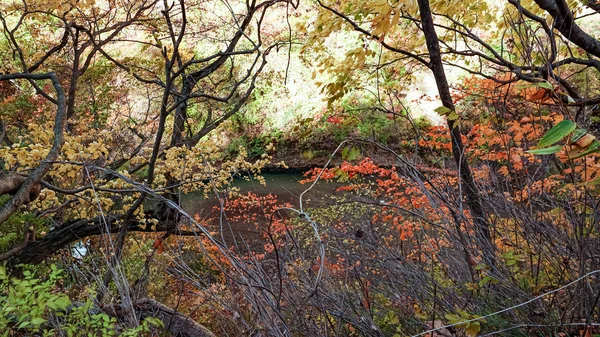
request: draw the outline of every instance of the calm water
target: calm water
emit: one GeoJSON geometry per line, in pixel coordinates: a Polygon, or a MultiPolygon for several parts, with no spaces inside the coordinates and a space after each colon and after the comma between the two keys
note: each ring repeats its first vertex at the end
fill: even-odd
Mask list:
{"type": "MultiPolygon", "coordinates": [[[[309,182],[305,184],[300,184],[300,181],[307,178],[299,174],[279,173],[272,173],[268,174],[262,174],[266,182],[266,186],[262,186],[259,182],[253,179],[247,180],[238,177],[234,182],[233,186],[239,188],[242,194],[250,192],[260,195],[272,194],[277,196],[279,200],[291,203],[294,207],[298,207],[300,194],[310,186],[309,182]]],[[[216,196],[212,194],[206,199],[201,191],[182,196],[181,201],[182,208],[190,214],[195,214],[206,215],[218,204],[216,196]]],[[[319,181],[304,197],[304,206],[313,205],[323,200],[324,198],[333,193],[340,184],[335,182],[329,182],[319,181]]]]}
{"type": "MultiPolygon", "coordinates": [[[[258,181],[251,179],[250,181],[240,178],[234,181],[233,186],[239,188],[242,193],[252,192],[258,195],[264,195],[271,194],[276,195],[278,200],[291,203],[293,207],[299,208],[299,195],[309,187],[310,183],[302,184],[298,182],[306,178],[301,175],[284,173],[263,174],[267,186],[262,186],[258,181]]],[[[222,233],[217,235],[228,245],[233,245],[239,243],[241,239],[253,249],[257,251],[261,249],[263,240],[259,228],[267,223],[262,224],[261,216],[257,218],[258,223],[248,223],[241,221],[233,221],[227,217],[222,224],[217,220],[208,225],[214,230],[222,233]]],[[[211,213],[215,217],[214,207],[219,205],[218,200],[214,194],[205,199],[203,193],[196,192],[182,196],[181,201],[182,208],[191,215],[197,214],[202,218],[208,218],[211,213]]],[[[304,207],[315,206],[325,201],[335,190],[341,184],[334,182],[319,181],[303,198],[304,207]]]]}

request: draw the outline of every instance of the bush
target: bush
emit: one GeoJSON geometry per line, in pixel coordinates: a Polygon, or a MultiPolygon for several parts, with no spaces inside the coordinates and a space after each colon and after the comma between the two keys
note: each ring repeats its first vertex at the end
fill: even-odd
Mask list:
{"type": "Polygon", "coordinates": [[[48,275],[45,279],[37,276],[41,269],[28,266],[19,266],[22,278],[11,277],[8,269],[0,265],[0,329],[2,337],[15,336],[30,336],[34,334],[40,334],[44,336],[118,336],[138,336],[151,331],[152,326],[162,325],[162,322],[154,318],[147,318],[136,327],[131,328],[119,326],[117,319],[93,309],[92,293],[84,304],[74,304],[66,294],[60,292],[62,280],[62,270],[58,269],[55,265],[51,265],[48,275]]]}

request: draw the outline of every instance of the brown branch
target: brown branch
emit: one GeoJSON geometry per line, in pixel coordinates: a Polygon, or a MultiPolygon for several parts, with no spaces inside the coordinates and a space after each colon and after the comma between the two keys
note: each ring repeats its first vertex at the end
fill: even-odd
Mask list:
{"type": "Polygon", "coordinates": [[[57,93],[57,111],[55,119],[53,144],[45,159],[32,172],[29,176],[20,186],[18,190],[10,200],[0,208],[0,224],[7,220],[20,206],[30,201],[31,194],[38,188],[41,181],[50,168],[50,162],[54,161],[58,158],[64,139],[63,139],[66,120],[66,101],[65,94],[58,78],[54,72],[43,74],[37,74],[23,73],[0,75],[0,81],[18,79],[39,80],[50,79],[57,93]]]}
{"type": "MultiPolygon", "coordinates": [[[[18,191],[22,184],[26,181],[27,177],[15,172],[0,172],[0,195],[7,194],[11,195],[15,195],[18,191]]],[[[24,201],[25,204],[34,201],[39,195],[41,191],[41,187],[39,183],[38,185],[34,185],[28,196],[27,200],[24,201]]]]}
{"type": "Polygon", "coordinates": [[[335,9],[322,3],[322,1],[318,0],[318,4],[323,8],[329,11],[335,15],[342,19],[347,23],[351,25],[354,30],[363,34],[369,37],[374,40],[380,41],[381,45],[386,49],[390,51],[398,53],[409,57],[419,62],[429,68],[430,64],[429,62],[418,55],[402,49],[394,47],[388,44],[381,39],[381,37],[373,34],[360,26],[346,15],[335,9]]]}
{"type": "MultiPolygon", "coordinates": [[[[147,298],[134,301],[133,307],[138,313],[141,318],[151,317],[160,319],[164,324],[166,330],[175,337],[217,337],[212,332],[202,325],[196,322],[191,318],[170,308],[159,302],[153,299],[147,298]]],[[[129,314],[130,308],[121,306],[107,307],[101,309],[110,315],[118,317],[125,317],[129,314]]]]}
{"type": "MultiPolygon", "coordinates": [[[[72,243],[85,238],[98,235],[115,233],[119,231],[123,228],[123,216],[99,216],[94,218],[73,220],[65,223],[59,227],[51,231],[44,236],[35,240],[30,240],[19,244],[12,248],[7,252],[0,254],[0,261],[8,260],[15,265],[21,263],[37,264],[54,255],[60,250],[72,243]]],[[[149,225],[147,225],[137,220],[132,219],[127,231],[150,233],[169,232],[179,236],[190,236],[197,237],[200,233],[193,231],[183,231],[175,230],[177,223],[166,221],[159,222],[154,229],[149,225]]],[[[151,211],[146,214],[149,216],[151,211]]]]}
{"type": "Polygon", "coordinates": [[[565,0],[534,0],[538,6],[550,14],[554,20],[554,27],[566,38],[573,43],[587,52],[597,57],[600,57],[600,41],[596,39],[584,31],[576,24],[572,13],[565,0]]]}
{"type": "Polygon", "coordinates": [[[10,258],[16,255],[20,252],[27,246],[28,242],[35,241],[35,231],[33,228],[29,228],[25,234],[24,242],[15,246],[8,251],[4,253],[0,254],[0,261],[2,261],[10,258]]]}
{"type": "Polygon", "coordinates": [[[586,5],[588,7],[592,9],[598,14],[600,14],[600,0],[587,0],[586,5]]]}

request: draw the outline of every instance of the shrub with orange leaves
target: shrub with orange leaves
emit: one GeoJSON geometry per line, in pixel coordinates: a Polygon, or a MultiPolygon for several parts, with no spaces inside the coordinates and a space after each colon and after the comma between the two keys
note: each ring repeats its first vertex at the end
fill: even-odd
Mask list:
{"type": "MultiPolygon", "coordinates": [[[[421,251],[420,242],[424,236],[431,236],[436,237],[432,246],[426,248],[427,253],[435,255],[439,248],[448,244],[432,224],[443,222],[449,217],[447,208],[433,205],[426,189],[431,184],[420,185],[400,173],[395,167],[385,168],[377,165],[368,157],[357,163],[343,162],[339,167],[324,169],[316,168],[304,174],[308,177],[303,183],[313,182],[317,179],[331,180],[337,179],[345,183],[342,187],[337,188],[342,202],[351,200],[357,203],[367,206],[364,215],[372,227],[376,229],[385,241],[391,243],[402,243],[402,250],[407,258],[418,258],[417,251],[421,251]]],[[[351,231],[356,228],[341,228],[340,230],[351,231]]],[[[326,217],[326,222],[331,223],[331,219],[326,217]]],[[[431,176],[434,181],[442,176],[435,177],[431,176]]],[[[335,219],[344,223],[343,219],[335,219]]]]}

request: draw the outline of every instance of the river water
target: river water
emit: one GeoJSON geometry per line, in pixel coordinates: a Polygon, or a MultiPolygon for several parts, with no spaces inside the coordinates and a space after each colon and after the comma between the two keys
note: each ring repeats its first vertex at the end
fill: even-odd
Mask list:
{"type": "MultiPolygon", "coordinates": [[[[261,196],[272,194],[276,196],[278,200],[291,203],[294,207],[299,207],[299,198],[301,193],[310,187],[310,183],[301,184],[300,181],[307,178],[298,173],[269,173],[262,175],[266,181],[266,186],[261,185],[257,180],[251,178],[248,180],[241,178],[236,178],[231,186],[239,188],[241,193],[244,194],[251,192],[261,196]]],[[[190,214],[206,214],[211,211],[213,207],[219,205],[216,195],[212,194],[205,198],[202,192],[195,192],[182,196],[181,201],[181,205],[184,210],[190,214]]],[[[340,184],[335,182],[319,181],[303,198],[304,206],[310,206],[323,201],[327,196],[331,195],[340,184]]]]}

